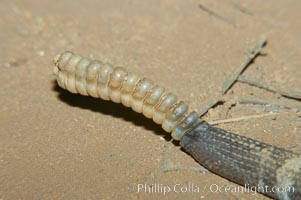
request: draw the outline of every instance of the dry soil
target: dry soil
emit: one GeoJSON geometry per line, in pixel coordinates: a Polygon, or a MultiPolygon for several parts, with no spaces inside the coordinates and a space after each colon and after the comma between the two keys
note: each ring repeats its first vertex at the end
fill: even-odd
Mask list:
{"type": "MultiPolygon", "coordinates": [[[[214,192],[215,186],[237,188],[237,185],[209,172],[201,173],[204,169],[174,143],[170,139],[160,128],[151,121],[118,104],[69,93],[59,88],[52,73],[52,59],[58,53],[69,50],[118,65],[124,66],[146,77],[150,78],[174,92],[189,103],[192,109],[198,109],[211,98],[219,94],[221,85],[237,66],[244,61],[247,53],[263,35],[267,37],[268,43],[263,52],[265,56],[259,56],[244,73],[285,90],[301,90],[301,21],[301,0],[223,0],[106,0],[100,1],[94,0],[30,1],[2,0],[0,4],[0,141],[0,199],[247,199],[269,199],[263,195],[250,192],[214,192]],[[165,194],[160,190],[168,187],[172,190],[165,194]],[[148,190],[137,190],[145,184],[148,190]]],[[[275,118],[265,117],[217,126],[265,142],[300,152],[301,114],[298,110],[252,105],[235,105],[227,114],[227,108],[236,98],[254,98],[275,101],[294,106],[300,106],[300,101],[285,98],[268,91],[237,82],[227,94],[227,102],[212,109],[203,118],[209,121],[253,115],[263,114],[270,110],[279,113],[275,118]]]]}

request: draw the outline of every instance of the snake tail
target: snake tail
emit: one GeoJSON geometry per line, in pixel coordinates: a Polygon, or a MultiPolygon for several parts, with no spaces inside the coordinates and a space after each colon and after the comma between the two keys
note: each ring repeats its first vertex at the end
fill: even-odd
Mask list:
{"type": "Polygon", "coordinates": [[[214,127],[203,121],[194,126],[191,130],[185,133],[180,142],[183,149],[187,152],[197,161],[206,168],[216,174],[246,187],[251,187],[264,194],[270,197],[277,199],[294,200],[301,200],[301,159],[300,155],[291,151],[268,144],[243,136],[239,135],[214,127]]]}

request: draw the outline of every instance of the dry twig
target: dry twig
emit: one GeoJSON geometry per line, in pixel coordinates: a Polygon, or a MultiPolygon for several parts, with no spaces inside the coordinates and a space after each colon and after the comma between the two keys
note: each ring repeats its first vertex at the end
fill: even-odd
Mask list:
{"type": "Polygon", "coordinates": [[[199,111],[198,112],[199,117],[201,117],[208,112],[209,109],[213,107],[219,103],[224,102],[225,101],[221,98],[212,98],[205,104],[203,104],[203,105],[199,111]]]}
{"type": "Polygon", "coordinates": [[[234,21],[225,17],[222,16],[216,13],[208,8],[201,4],[199,4],[199,8],[203,11],[207,13],[212,16],[213,16],[222,21],[230,24],[235,25],[234,21]]]}
{"type": "Polygon", "coordinates": [[[251,55],[248,56],[246,61],[244,61],[242,65],[241,65],[237,68],[234,71],[227,79],[223,84],[222,87],[222,94],[217,98],[211,98],[204,106],[203,104],[201,108],[199,108],[198,114],[200,117],[207,113],[209,109],[213,107],[217,104],[221,102],[224,102],[223,97],[224,93],[225,95],[226,93],[236,81],[240,75],[254,60],[261,52],[267,41],[265,37],[262,37],[259,41],[255,47],[253,51],[251,51],[251,55]]]}
{"type": "Polygon", "coordinates": [[[276,87],[271,84],[263,82],[260,80],[249,76],[245,76],[241,75],[243,76],[239,76],[238,80],[239,82],[248,84],[259,88],[264,89],[268,91],[273,92],[282,96],[293,99],[300,100],[301,100],[301,92],[299,91],[284,91],[276,87]]]}
{"type": "Polygon", "coordinates": [[[253,115],[240,117],[236,118],[227,119],[223,120],[220,120],[208,122],[210,125],[214,125],[227,123],[231,123],[241,121],[257,118],[263,118],[261,117],[272,116],[274,117],[278,114],[274,113],[269,113],[267,114],[253,115]]]}
{"type": "Polygon", "coordinates": [[[236,103],[243,104],[251,104],[268,105],[282,108],[289,109],[293,109],[297,111],[301,111],[301,106],[291,105],[288,104],[275,101],[266,100],[262,99],[250,98],[239,98],[241,99],[236,99],[236,103]]]}
{"type": "Polygon", "coordinates": [[[259,54],[260,56],[261,51],[264,47],[265,46],[267,41],[265,37],[262,37],[258,43],[257,44],[253,51],[251,51],[247,58],[241,65],[237,67],[231,75],[230,75],[222,86],[222,94],[225,94],[232,86],[236,81],[240,75],[254,60],[259,54]]]}

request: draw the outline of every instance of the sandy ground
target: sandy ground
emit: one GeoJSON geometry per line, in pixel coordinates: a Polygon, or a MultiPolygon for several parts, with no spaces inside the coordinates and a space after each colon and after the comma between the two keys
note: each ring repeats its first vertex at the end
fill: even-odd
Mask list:
{"type": "MultiPolygon", "coordinates": [[[[52,60],[56,53],[69,50],[118,65],[124,66],[146,77],[150,78],[174,92],[189,103],[192,109],[198,109],[211,98],[217,95],[222,84],[235,68],[244,61],[246,53],[264,34],[269,42],[263,52],[266,56],[261,56],[243,73],[286,90],[301,90],[301,36],[301,0],[259,0],[249,1],[227,0],[223,1],[199,0],[174,0],[132,1],[128,0],[96,1],[73,0],[53,1],[48,0],[14,1],[5,0],[0,2],[0,97],[0,199],[247,199],[269,199],[262,195],[249,192],[212,192],[215,186],[227,186],[237,189],[237,185],[209,172],[201,173],[204,169],[170,140],[162,130],[150,120],[118,104],[72,94],[59,88],[52,73],[52,60]],[[137,191],[139,187],[145,184],[148,189],[137,191]],[[164,195],[163,188],[172,190],[164,195]],[[213,11],[208,13],[199,6],[213,11]]],[[[278,113],[276,118],[266,117],[217,126],[266,142],[300,152],[301,130],[300,113],[294,109],[267,107],[278,113]]],[[[300,106],[300,101],[283,98],[271,92],[237,82],[228,93],[226,103],[210,110],[204,118],[208,121],[266,113],[261,105],[236,105],[226,115],[227,107],[235,98],[254,98],[272,100],[291,105],[300,106]]]]}

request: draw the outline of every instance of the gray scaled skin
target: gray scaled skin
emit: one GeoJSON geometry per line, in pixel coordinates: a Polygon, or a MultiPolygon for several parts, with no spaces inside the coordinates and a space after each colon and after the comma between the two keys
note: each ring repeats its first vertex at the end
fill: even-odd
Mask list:
{"type": "Polygon", "coordinates": [[[183,149],[191,155],[197,161],[209,170],[229,180],[244,186],[256,188],[257,191],[275,199],[296,200],[301,200],[301,159],[300,155],[288,150],[264,143],[217,128],[211,126],[205,122],[198,122],[190,131],[186,132],[182,138],[180,143],[183,149]]]}

